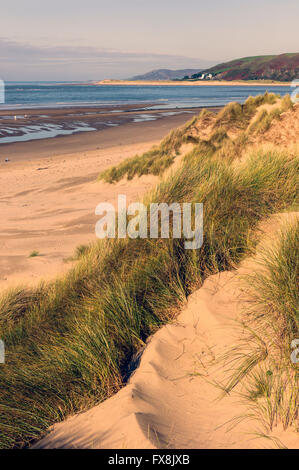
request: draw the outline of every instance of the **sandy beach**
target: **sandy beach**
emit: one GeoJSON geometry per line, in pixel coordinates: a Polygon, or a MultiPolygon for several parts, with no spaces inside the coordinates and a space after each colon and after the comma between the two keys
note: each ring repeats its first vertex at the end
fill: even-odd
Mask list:
{"type": "MultiPolygon", "coordinates": [[[[161,118],[155,121],[126,122],[119,126],[97,131],[27,142],[0,145],[0,200],[2,216],[0,238],[0,289],[26,284],[32,285],[66,271],[71,267],[74,251],[78,245],[91,242],[96,240],[94,229],[97,218],[94,213],[97,204],[104,201],[115,203],[118,194],[126,194],[129,201],[138,200],[157,181],[157,177],[149,176],[137,178],[130,182],[125,181],[112,185],[97,181],[98,174],[103,170],[135,154],[141,154],[159,142],[172,129],[182,124],[199,111],[195,110],[190,113],[183,113],[161,118]],[[37,251],[39,256],[29,257],[33,251],[37,251]]],[[[60,116],[62,111],[54,112],[55,117],[60,116]]]]}
{"type": "MultiPolygon", "coordinates": [[[[273,214],[258,225],[260,241],[254,253],[243,260],[237,268],[231,271],[224,271],[208,277],[200,288],[194,291],[187,299],[179,315],[170,323],[148,338],[145,345],[133,359],[131,367],[133,371],[127,383],[118,393],[102,403],[53,426],[42,440],[34,444],[33,448],[51,449],[55,448],[124,449],[226,449],[297,448],[298,437],[294,429],[286,429],[279,423],[265,433],[263,420],[259,414],[248,408],[248,402],[244,399],[247,383],[239,383],[229,392],[225,392],[234,349],[238,351],[247,333],[243,322],[244,312],[249,311],[252,301],[247,282],[250,276],[258,276],[264,272],[264,254],[278,242],[282,230],[298,221],[299,212],[293,211],[273,214]]],[[[274,123],[268,134],[271,139],[287,146],[296,141],[298,122],[294,113],[284,113],[280,123],[274,123]]],[[[142,176],[139,181],[143,187],[149,188],[158,180],[154,176],[142,176]]],[[[141,194],[135,178],[127,193],[129,198],[135,192],[141,194]]],[[[243,165],[246,159],[236,161],[235,166],[243,165]]],[[[275,104],[264,108],[272,109],[275,104]]]]}
{"type": "Polygon", "coordinates": [[[143,470],[201,465],[203,456],[212,461],[225,457],[229,466],[245,457],[269,466],[271,450],[276,461],[299,449],[299,102],[298,1],[271,2],[200,2],[84,1],[6,1],[1,11],[0,78],[0,451],[11,451],[24,458],[61,463],[61,455],[86,461],[92,450],[100,467],[122,466],[143,470]]]}
{"type": "MultiPolygon", "coordinates": [[[[264,101],[246,122],[248,130],[258,123],[260,115],[276,116],[266,131],[248,134],[250,139],[241,149],[233,147],[241,131],[229,123],[221,149],[237,152],[228,166],[226,153],[196,154],[197,147],[223,135],[218,119],[225,120],[229,106],[218,113],[205,112],[186,126],[178,128],[200,110],[195,110],[163,116],[153,120],[127,121],[116,127],[61,137],[0,145],[0,158],[2,226],[0,237],[0,291],[17,286],[34,287],[42,280],[56,279],[74,267],[73,274],[63,277],[44,294],[50,301],[37,320],[46,323],[47,314],[58,329],[55,339],[50,329],[44,331],[24,312],[18,319],[3,302],[4,316],[13,326],[29,319],[27,328],[31,336],[43,334],[39,347],[48,363],[60,380],[70,350],[70,370],[83,370],[85,382],[94,366],[98,375],[113,368],[113,363],[103,355],[101,328],[107,328],[107,345],[118,329],[133,331],[134,314],[143,319],[145,302],[140,308],[136,299],[148,296],[150,308],[157,302],[157,312],[163,315],[161,323],[156,323],[140,338],[135,334],[133,338],[136,343],[121,365],[119,378],[115,375],[105,395],[95,399],[82,392],[80,406],[54,416],[42,430],[27,437],[26,447],[45,449],[217,449],[297,448],[298,436],[294,426],[281,420],[285,408],[273,411],[275,419],[263,412],[263,401],[250,400],[245,392],[250,389],[252,376],[238,375],[238,380],[229,388],[238,371],[233,362],[234,352],[241,355],[243,344],[247,347],[245,357],[253,358],[252,367],[264,366],[267,382],[276,370],[271,360],[276,357],[270,332],[266,343],[260,339],[257,361],[245,317],[255,300],[249,286],[249,277],[262,275],[266,269],[264,254],[280,242],[283,230],[294,228],[298,217],[296,204],[283,206],[258,220],[253,233],[246,227],[250,241],[242,258],[214,271],[208,266],[201,281],[193,284],[196,271],[190,270],[190,292],[181,289],[181,282],[170,284],[169,306],[163,302],[168,277],[161,278],[155,264],[150,279],[146,270],[138,277],[144,290],[136,291],[137,286],[129,283],[142,264],[147,262],[146,256],[137,258],[140,247],[145,251],[149,245],[138,245],[136,252],[125,242],[115,254],[108,244],[94,245],[93,249],[79,259],[75,257],[75,248],[95,241],[96,207],[101,201],[116,204],[118,194],[125,194],[128,203],[139,201],[161,181],[157,172],[145,171],[129,181],[123,176],[108,183],[98,179],[100,172],[135,155],[140,155],[157,145],[172,129],[177,130],[157,148],[162,152],[169,139],[174,149],[177,138],[181,142],[174,161],[165,169],[160,187],[168,183],[168,191],[179,188],[178,177],[185,194],[194,190],[194,173],[204,171],[199,184],[217,198],[213,210],[223,204],[223,190],[230,203],[221,216],[223,225],[237,203],[244,214],[251,213],[264,197],[274,198],[279,191],[293,191],[296,175],[292,168],[298,136],[299,106],[284,107],[288,101],[265,94],[264,101]],[[113,270],[125,255],[125,246],[131,259],[121,270],[125,288],[114,286],[113,270]],[[70,303],[60,311],[56,307],[59,297],[54,288],[64,289],[71,278],[70,303]],[[256,168],[266,189],[257,200],[256,193],[242,199],[244,191],[257,186],[256,168]],[[288,171],[292,179],[288,189],[283,179],[269,188],[268,181],[275,172],[280,175],[288,171]],[[59,329],[65,320],[74,323],[74,328],[65,333],[59,329]],[[64,340],[67,344],[60,362],[54,357],[64,340]],[[89,279],[89,270],[97,269],[100,256],[106,261],[89,279]],[[101,287],[101,276],[107,276],[108,295],[101,287]],[[78,296],[73,297],[73,286],[79,290],[81,281],[84,287],[78,296]],[[192,155],[202,159],[192,166],[192,155]],[[77,311],[85,301],[82,318],[77,311]],[[104,316],[101,304],[108,299],[104,316]],[[50,344],[48,351],[43,346],[48,340],[50,344]],[[151,292],[151,278],[156,282],[151,292]]],[[[205,227],[213,243],[220,226],[205,217],[205,227]]],[[[169,267],[177,255],[171,251],[165,264],[166,249],[160,265],[169,267]]],[[[10,293],[13,299],[28,293],[39,291],[25,289],[10,293]]],[[[59,392],[52,395],[52,378],[48,388],[55,405],[59,392]]],[[[239,234],[234,224],[227,243],[239,234]]],[[[96,392],[105,382],[104,378],[94,383],[96,392]]],[[[153,251],[150,263],[155,263],[160,257],[153,251]]],[[[70,384],[63,378],[61,389],[65,391],[70,384]]],[[[33,303],[34,308],[44,301],[37,296],[33,303]]],[[[52,118],[66,119],[62,111],[52,118]]],[[[37,365],[33,357],[33,373],[35,378],[37,365]]],[[[23,367],[16,367],[17,374],[23,374],[23,367]]],[[[284,390],[287,395],[292,385],[288,383],[284,390]]],[[[278,397],[273,381],[273,397],[278,397]]],[[[155,155],[163,162],[164,153],[155,155]]],[[[176,279],[178,270],[169,273],[176,279]]],[[[239,104],[233,108],[245,112],[239,104]]],[[[206,256],[203,249],[198,256],[206,256]]],[[[178,267],[183,267],[181,257],[178,267]]]]}

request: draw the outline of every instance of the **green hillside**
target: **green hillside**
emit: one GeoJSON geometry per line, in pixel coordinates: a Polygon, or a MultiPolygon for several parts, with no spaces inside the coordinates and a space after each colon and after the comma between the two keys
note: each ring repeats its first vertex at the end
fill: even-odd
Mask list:
{"type": "MultiPolygon", "coordinates": [[[[259,80],[263,79],[267,80],[286,81],[290,81],[299,78],[299,53],[285,53],[287,54],[247,57],[238,59],[217,65],[203,72],[207,74],[212,74],[213,78],[228,80],[259,80]]],[[[202,76],[202,72],[191,75],[193,80],[202,76]]]]}

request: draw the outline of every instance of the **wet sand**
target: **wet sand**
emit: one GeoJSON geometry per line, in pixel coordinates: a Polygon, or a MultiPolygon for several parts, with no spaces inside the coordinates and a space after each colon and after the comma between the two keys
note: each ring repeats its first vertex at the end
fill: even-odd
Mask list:
{"type": "MultiPolygon", "coordinates": [[[[137,144],[145,141],[160,140],[172,129],[181,125],[199,113],[202,108],[163,110],[145,110],[135,106],[110,109],[96,108],[74,108],[62,109],[18,110],[18,116],[27,115],[27,118],[19,117],[16,122],[10,118],[9,126],[23,127],[38,124],[39,126],[58,125],[64,128],[70,127],[72,123],[80,121],[96,130],[88,132],[77,132],[71,135],[64,135],[52,138],[46,138],[39,140],[31,140],[27,142],[2,143],[0,138],[0,172],[4,165],[10,165],[15,162],[20,161],[28,162],[37,159],[41,159],[75,153],[77,154],[93,150],[100,150],[112,147],[124,145],[137,144]],[[6,158],[10,162],[5,162],[6,158]]],[[[2,120],[3,116],[14,116],[15,110],[7,111],[2,110],[0,114],[0,130],[4,128],[8,121],[2,120]]],[[[220,107],[211,109],[217,111],[220,107]]]]}

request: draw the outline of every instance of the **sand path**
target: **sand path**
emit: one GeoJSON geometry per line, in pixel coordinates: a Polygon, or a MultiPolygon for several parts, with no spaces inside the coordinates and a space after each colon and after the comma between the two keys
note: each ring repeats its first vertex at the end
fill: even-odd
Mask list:
{"type": "MultiPolygon", "coordinates": [[[[125,387],[113,397],[85,412],[74,416],[59,424],[55,425],[52,431],[33,447],[40,448],[189,448],[271,448],[276,446],[274,440],[256,438],[256,433],[262,431],[260,423],[246,419],[231,430],[228,423],[234,418],[247,412],[246,406],[239,401],[238,387],[229,395],[219,401],[219,390],[214,383],[222,383],[227,379],[223,366],[217,360],[225,350],[240,341],[240,333],[236,326],[236,321],[248,302],[241,277],[261,267],[257,262],[260,255],[254,257],[245,259],[236,271],[222,273],[209,277],[201,288],[190,296],[185,307],[174,323],[165,326],[149,339],[141,358],[140,364],[125,387]]],[[[284,222],[293,218],[296,214],[285,213],[269,218],[262,226],[265,235],[257,253],[265,243],[271,243],[284,222]]],[[[298,434],[276,428],[271,435],[290,448],[298,446],[298,434]]]]}

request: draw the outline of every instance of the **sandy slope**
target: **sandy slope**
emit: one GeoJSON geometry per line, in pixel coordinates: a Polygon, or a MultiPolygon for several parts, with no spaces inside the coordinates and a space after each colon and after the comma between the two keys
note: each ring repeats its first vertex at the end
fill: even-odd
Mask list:
{"type": "MultiPolygon", "coordinates": [[[[223,273],[209,277],[202,287],[191,295],[184,309],[175,322],[162,328],[149,340],[141,359],[140,365],[132,376],[127,386],[114,396],[103,403],[62,423],[55,425],[51,433],[33,447],[38,448],[220,448],[264,448],[275,447],[274,441],[262,438],[257,439],[255,433],[263,430],[258,422],[246,420],[231,430],[228,422],[237,416],[246,413],[246,407],[239,401],[238,388],[228,396],[219,401],[219,390],[214,383],[223,383],[227,379],[223,365],[218,360],[225,350],[240,341],[240,331],[236,327],[236,321],[248,302],[241,277],[262,267],[258,264],[259,254],[254,257],[246,259],[236,271],[223,273]]],[[[261,228],[264,232],[264,239],[258,250],[265,244],[272,244],[281,225],[299,215],[295,213],[275,216],[263,223],[261,228]]],[[[283,432],[277,427],[271,435],[288,447],[298,447],[298,435],[290,431],[283,432]]]]}
{"type": "Polygon", "coordinates": [[[297,103],[293,109],[286,112],[282,114],[280,120],[274,120],[271,125],[269,130],[265,133],[263,135],[264,142],[270,142],[273,144],[281,146],[288,146],[292,144],[298,144],[299,128],[299,106],[297,103]]]}

